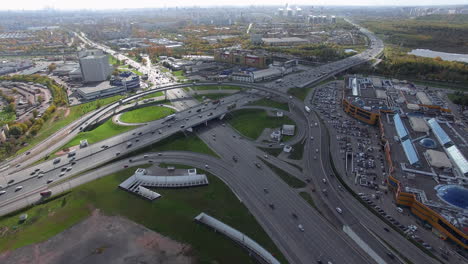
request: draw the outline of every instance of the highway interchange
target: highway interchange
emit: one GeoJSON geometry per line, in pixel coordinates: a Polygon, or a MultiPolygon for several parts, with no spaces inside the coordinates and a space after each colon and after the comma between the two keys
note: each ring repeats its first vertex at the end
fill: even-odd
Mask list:
{"type": "MultiPolygon", "coordinates": [[[[126,59],[132,66],[149,75],[150,79],[166,85],[150,91],[169,89],[167,95],[179,111],[176,119],[166,122],[159,120],[84,148],[77,151],[73,161],[64,155],[56,165],[52,160],[22,169],[48,154],[44,147],[50,151],[62,146],[88,125],[112,114],[121,103],[116,103],[87,115],[58,132],[61,136],[31,150],[31,154],[19,156],[5,164],[0,181],[2,186],[6,186],[8,181],[15,180],[0,199],[0,212],[4,214],[37,199],[40,191],[47,189],[47,180],[60,180],[109,162],[130,152],[152,144],[178,132],[195,133],[213,149],[221,158],[186,152],[175,152],[153,153],[146,159],[141,156],[123,159],[71,180],[76,184],[85,182],[87,177],[94,178],[119,170],[125,166],[135,166],[149,161],[160,162],[180,163],[206,169],[226,182],[247,207],[281,250],[290,263],[311,263],[318,260],[336,263],[398,263],[403,261],[398,258],[394,259],[386,253],[392,251],[380,241],[375,234],[383,238],[413,263],[435,263],[433,259],[427,256],[408,241],[394,232],[388,233],[383,231],[384,223],[360,204],[348,193],[337,188],[338,183],[329,165],[328,144],[325,140],[326,131],[314,113],[308,114],[304,111],[304,103],[283,92],[292,87],[305,87],[376,56],[381,52],[384,45],[369,32],[365,32],[371,41],[371,49],[341,61],[314,68],[308,71],[285,76],[279,88],[272,82],[262,86],[243,85],[247,88],[256,88],[255,92],[243,92],[225,97],[219,104],[201,104],[189,97],[181,87],[188,85],[171,85],[170,80],[158,71],[141,65],[83,37],[90,45],[104,50],[120,59],[126,59]],[[249,140],[242,137],[219,119],[232,110],[227,108],[235,103],[237,109],[265,96],[267,92],[289,102],[291,117],[305,134],[304,172],[274,157],[268,157],[249,140]],[[322,178],[327,178],[328,197],[321,197],[335,215],[335,221],[330,221],[322,216],[265,165],[258,169],[255,163],[264,164],[261,158],[299,178],[311,178],[313,185],[320,189],[322,178]],[[356,243],[341,230],[343,225],[349,227],[366,243],[356,243]],[[312,158],[318,147],[320,153],[318,161],[312,158]],[[343,208],[343,214],[336,214],[335,207],[343,208]],[[186,132],[186,128],[196,127],[195,132],[186,132]],[[23,190],[17,192],[13,190],[21,184],[23,190]],[[39,171],[44,172],[44,176],[37,178],[39,171]],[[232,156],[239,157],[236,163],[232,156]],[[305,231],[298,229],[299,223],[305,231]],[[66,172],[61,176],[63,167],[66,172]],[[269,205],[274,203],[274,209],[269,205]],[[291,216],[296,213],[297,218],[291,216]]],[[[63,185],[72,184],[65,182],[53,188],[54,193],[64,189],[63,185]]],[[[147,93],[142,93],[123,100],[127,103],[147,93]]]]}

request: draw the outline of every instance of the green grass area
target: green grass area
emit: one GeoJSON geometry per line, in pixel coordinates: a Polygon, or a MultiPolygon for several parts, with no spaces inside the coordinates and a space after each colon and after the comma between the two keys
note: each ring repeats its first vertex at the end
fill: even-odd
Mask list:
{"type": "Polygon", "coordinates": [[[127,123],[142,123],[157,120],[167,116],[171,114],[175,113],[175,110],[171,108],[158,106],[148,106],[123,113],[120,117],[120,120],[127,123]]]}
{"type": "Polygon", "coordinates": [[[290,159],[297,160],[301,160],[303,156],[304,148],[304,144],[301,142],[298,143],[294,145],[293,144],[293,149],[289,156],[290,159]]]}
{"type": "Polygon", "coordinates": [[[465,107],[468,106],[468,95],[460,92],[457,92],[453,93],[447,94],[448,98],[455,104],[465,106],[465,107]]]}
{"type": "Polygon", "coordinates": [[[300,171],[302,172],[303,170],[304,169],[300,166],[294,163],[293,163],[286,161],[288,164],[296,168],[300,171]]]}
{"type": "Polygon", "coordinates": [[[184,74],[182,70],[178,70],[180,71],[173,71],[172,74],[177,77],[179,76],[183,76],[184,74]]]}
{"type": "Polygon", "coordinates": [[[206,94],[202,95],[195,95],[192,97],[201,102],[203,102],[203,98],[204,96],[206,100],[207,99],[215,100],[231,95],[229,94],[206,94]]]}
{"type": "Polygon", "coordinates": [[[128,68],[128,65],[127,68],[123,67],[119,67],[118,70],[118,71],[122,72],[126,72],[129,71],[134,73],[139,76],[141,76],[144,74],[135,69],[132,69],[128,68]]]}
{"type": "Polygon", "coordinates": [[[186,79],[185,75],[184,77],[184,72],[181,70],[177,71],[173,71],[172,73],[175,78],[180,81],[186,79]]]}
{"type": "Polygon", "coordinates": [[[188,151],[201,153],[214,156],[215,157],[219,157],[216,153],[203,142],[199,137],[192,133],[188,133],[186,137],[181,131],[149,146],[136,151],[133,155],[146,152],[171,151],[188,151]]]}
{"type": "Polygon", "coordinates": [[[92,208],[97,208],[107,215],[120,215],[145,226],[150,229],[183,243],[189,244],[193,249],[192,253],[200,263],[255,263],[245,250],[221,234],[205,226],[195,222],[193,218],[203,211],[246,234],[275,255],[283,263],[287,262],[254,218],[244,206],[221,180],[206,172],[199,172],[207,174],[210,184],[202,187],[175,189],[156,189],[163,197],[154,202],[150,202],[116,187],[134,172],[136,168],[129,168],[104,177],[76,188],[63,196],[44,204],[25,210],[29,217],[24,224],[18,225],[17,221],[19,212],[7,217],[0,218],[0,225],[9,229],[0,240],[0,251],[12,250],[26,245],[43,241],[70,227],[89,216],[92,208]]]}
{"type": "Polygon", "coordinates": [[[272,156],[278,157],[277,156],[282,153],[282,148],[262,148],[260,147],[258,148],[265,152],[272,156]]]}
{"type": "Polygon", "coordinates": [[[306,183],[290,174],[287,172],[269,163],[262,159],[265,164],[271,169],[274,171],[276,175],[277,175],[286,183],[291,187],[294,188],[304,188],[306,185],[306,183]]]}
{"type": "Polygon", "coordinates": [[[332,78],[328,78],[320,82],[308,87],[302,88],[294,87],[296,88],[291,88],[286,92],[289,94],[298,98],[302,101],[304,101],[307,96],[312,89],[313,88],[322,85],[331,81],[332,81],[332,78]]]}
{"type": "Polygon", "coordinates": [[[122,63],[121,61],[117,60],[118,59],[111,55],[108,55],[109,61],[110,64],[115,65],[121,65],[122,63]]]}
{"type": "Polygon", "coordinates": [[[243,88],[236,86],[222,85],[219,85],[215,86],[193,86],[192,89],[197,90],[240,90],[243,88]]]}
{"type": "Polygon", "coordinates": [[[234,128],[240,133],[245,136],[252,139],[257,139],[261,134],[265,128],[276,128],[280,127],[284,124],[289,124],[294,125],[294,122],[286,116],[280,117],[273,116],[269,116],[266,111],[258,109],[240,109],[242,110],[235,111],[231,113],[232,117],[228,119],[229,124],[234,128]]]}
{"type": "Polygon", "coordinates": [[[117,101],[126,97],[119,95],[116,96],[110,97],[70,107],[70,113],[65,117],[66,109],[61,109],[57,110],[55,114],[48,120],[44,123],[43,127],[36,136],[27,141],[29,145],[17,151],[17,154],[20,154],[30,149],[35,145],[44,140],[60,129],[76,120],[87,113],[88,113],[106,105],[117,101]]]}
{"type": "Polygon", "coordinates": [[[303,199],[307,201],[307,203],[313,207],[313,208],[319,212],[320,212],[320,211],[313,200],[312,196],[309,193],[305,192],[300,192],[299,194],[303,199]]]}
{"type": "Polygon", "coordinates": [[[281,109],[285,111],[289,111],[289,107],[288,103],[283,103],[263,98],[252,103],[249,105],[263,106],[276,108],[281,109]]]}
{"type": "Polygon", "coordinates": [[[140,98],[140,100],[148,99],[156,97],[162,96],[165,94],[161,91],[157,91],[159,92],[155,92],[147,95],[140,98]]]}
{"type": "Polygon", "coordinates": [[[289,94],[295,97],[296,97],[302,101],[304,101],[307,95],[312,89],[312,87],[308,86],[310,87],[300,88],[297,87],[291,88],[286,92],[289,94]]]}
{"type": "Polygon", "coordinates": [[[10,122],[14,121],[16,118],[16,116],[14,112],[9,112],[1,110],[0,111],[0,126],[1,126],[10,122]]]}
{"type": "Polygon", "coordinates": [[[130,71],[136,74],[136,75],[141,76],[144,74],[142,73],[141,72],[134,69],[133,69],[130,71]]]}
{"type": "Polygon", "coordinates": [[[91,131],[81,132],[78,134],[70,141],[59,149],[64,149],[72,146],[79,145],[81,140],[87,139],[89,144],[93,144],[95,143],[114,136],[136,128],[138,126],[121,126],[116,124],[112,122],[112,119],[109,119],[101,125],[91,131]]]}

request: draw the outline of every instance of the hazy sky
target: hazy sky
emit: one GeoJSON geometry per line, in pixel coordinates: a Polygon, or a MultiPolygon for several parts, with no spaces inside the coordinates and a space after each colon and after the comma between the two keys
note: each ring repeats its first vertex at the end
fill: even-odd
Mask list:
{"type": "Polygon", "coordinates": [[[42,9],[46,7],[58,9],[109,9],[132,8],[159,7],[186,6],[209,6],[232,5],[283,5],[288,2],[291,5],[368,5],[438,5],[461,4],[468,4],[467,0],[377,0],[355,0],[351,1],[347,0],[297,0],[293,1],[275,0],[210,0],[178,0],[174,1],[160,0],[1,0],[0,10],[33,10],[42,9]]]}

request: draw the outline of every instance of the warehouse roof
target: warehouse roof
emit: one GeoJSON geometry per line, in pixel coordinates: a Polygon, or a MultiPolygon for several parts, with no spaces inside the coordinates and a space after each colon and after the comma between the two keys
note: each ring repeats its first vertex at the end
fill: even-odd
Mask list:
{"type": "Polygon", "coordinates": [[[417,91],[416,96],[421,103],[425,105],[432,105],[432,102],[426,94],[425,92],[418,92],[417,91]]]}
{"type": "Polygon", "coordinates": [[[429,130],[429,128],[424,119],[411,116],[413,117],[409,117],[409,121],[413,131],[418,132],[428,132],[429,130]]]}
{"type": "Polygon", "coordinates": [[[427,149],[426,154],[427,159],[431,166],[433,166],[439,168],[450,168],[453,166],[452,165],[446,154],[444,152],[432,150],[428,150],[427,149]]]}

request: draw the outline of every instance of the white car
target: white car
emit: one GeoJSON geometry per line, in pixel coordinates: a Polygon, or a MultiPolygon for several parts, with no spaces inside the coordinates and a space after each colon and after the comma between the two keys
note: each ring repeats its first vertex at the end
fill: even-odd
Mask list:
{"type": "Polygon", "coordinates": [[[341,213],[343,212],[341,208],[337,207],[336,206],[336,210],[339,214],[343,214],[341,213]]]}
{"type": "Polygon", "coordinates": [[[300,224],[299,223],[298,228],[301,232],[304,232],[304,229],[302,225],[300,224]]]}
{"type": "Polygon", "coordinates": [[[15,189],[15,191],[19,191],[23,189],[23,186],[17,186],[15,189]]]}
{"type": "Polygon", "coordinates": [[[6,193],[6,191],[0,191],[0,195],[2,195],[6,193]]]}

